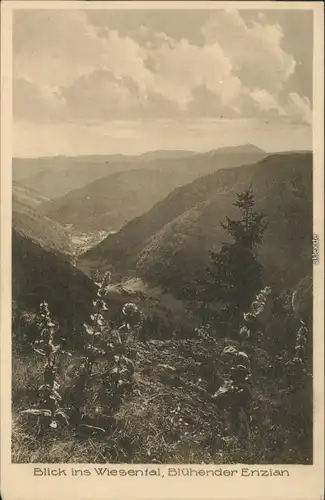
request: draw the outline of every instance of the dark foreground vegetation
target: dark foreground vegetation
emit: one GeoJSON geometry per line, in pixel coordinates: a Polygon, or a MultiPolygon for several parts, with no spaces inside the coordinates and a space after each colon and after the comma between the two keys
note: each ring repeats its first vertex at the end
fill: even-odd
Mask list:
{"type": "Polygon", "coordinates": [[[221,226],[228,238],[218,251],[211,252],[205,273],[189,281],[184,302],[186,320],[180,323],[171,307],[166,313],[169,322],[162,329],[158,303],[153,311],[148,311],[146,292],[135,292],[131,300],[124,301],[117,314],[111,315],[110,295],[112,288],[110,272],[96,274],[89,292],[93,297],[84,312],[88,316],[84,322],[67,321],[66,303],[63,323],[60,316],[57,296],[55,312],[45,300],[36,308],[14,303],[13,326],[13,413],[12,458],[15,463],[205,463],[312,464],[312,322],[311,279],[307,276],[293,287],[274,291],[265,280],[257,249],[263,245],[263,236],[267,226],[265,215],[255,209],[252,191],[248,189],[239,194],[234,204],[238,218],[226,217],[221,226]]]}

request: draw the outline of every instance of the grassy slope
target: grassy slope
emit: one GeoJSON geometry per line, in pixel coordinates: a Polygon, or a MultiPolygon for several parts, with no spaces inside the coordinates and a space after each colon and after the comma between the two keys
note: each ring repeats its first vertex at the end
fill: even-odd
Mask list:
{"type": "Polygon", "coordinates": [[[13,183],[12,214],[12,222],[13,226],[18,233],[29,238],[43,248],[58,254],[62,254],[67,256],[71,256],[73,251],[69,232],[60,224],[41,213],[40,206],[45,202],[45,198],[36,190],[27,188],[17,183],[13,183]]]}
{"type": "Polygon", "coordinates": [[[44,196],[36,190],[31,188],[27,188],[23,185],[17,181],[13,181],[13,187],[12,185],[13,194],[14,198],[18,200],[31,208],[37,209],[36,208],[50,200],[44,196]]]}
{"type": "MultiPolygon", "coordinates": [[[[165,307],[172,311],[172,322],[168,336],[163,341],[153,337],[141,342],[136,331],[131,338],[130,351],[135,365],[134,386],[132,394],[124,398],[122,405],[107,426],[100,418],[96,423],[105,428],[105,433],[83,433],[71,427],[40,436],[35,421],[27,421],[19,412],[34,405],[37,400],[37,390],[43,379],[43,361],[36,353],[26,353],[13,349],[13,416],[12,459],[14,463],[190,463],[221,464],[234,463],[257,464],[311,464],[312,454],[311,420],[312,416],[312,392],[309,379],[304,388],[289,393],[285,363],[292,357],[294,341],[289,332],[295,333],[299,325],[297,319],[290,313],[280,319],[272,315],[271,308],[261,319],[262,344],[235,341],[217,329],[209,334],[205,331],[181,339],[174,334],[178,316],[184,316],[183,305],[157,287],[153,289],[139,280],[132,279],[112,288],[108,295],[109,312],[115,303],[120,310],[124,302],[135,301],[146,314],[152,309],[163,314],[165,307]],[[221,408],[209,398],[226,378],[229,368],[221,355],[225,346],[230,344],[250,354],[252,374],[252,386],[254,400],[250,438],[240,438],[227,432],[225,419],[221,408]],[[278,340],[282,342],[286,338],[286,358],[279,358],[278,340]],[[273,349],[267,349],[267,339],[271,339],[273,349]]],[[[59,367],[60,392],[63,396],[63,407],[70,404],[65,396],[73,380],[71,373],[71,361],[64,357],[59,367]]],[[[88,392],[87,413],[95,417],[99,401],[95,383],[88,392]]],[[[94,369],[98,372],[105,368],[100,361],[94,369]]]]}
{"type": "MultiPolygon", "coordinates": [[[[275,463],[311,463],[311,445],[303,445],[297,429],[283,423],[283,412],[290,423],[290,414],[306,411],[306,404],[311,408],[311,400],[307,401],[304,393],[288,395],[285,377],[271,375],[273,358],[262,349],[255,348],[253,385],[256,408],[251,426],[251,435],[249,439],[241,439],[227,434],[221,409],[207,397],[208,381],[213,381],[217,386],[226,375],[227,369],[219,355],[227,343],[227,339],[199,338],[192,340],[175,340],[135,342],[134,357],[136,367],[134,392],[124,400],[112,424],[107,429],[105,435],[83,435],[72,429],[63,430],[58,433],[49,433],[42,438],[38,437],[35,425],[31,427],[19,414],[20,409],[28,408],[35,399],[42,372],[41,362],[33,357],[14,354],[13,390],[14,394],[13,443],[13,462],[56,463],[214,463],[218,464],[233,463],[268,464],[275,463]]],[[[69,385],[68,365],[63,361],[60,380],[63,389],[69,385]]],[[[94,413],[97,403],[96,392],[89,391],[89,411],[94,413]]],[[[241,349],[246,349],[245,344],[241,344],[241,349]]]]}

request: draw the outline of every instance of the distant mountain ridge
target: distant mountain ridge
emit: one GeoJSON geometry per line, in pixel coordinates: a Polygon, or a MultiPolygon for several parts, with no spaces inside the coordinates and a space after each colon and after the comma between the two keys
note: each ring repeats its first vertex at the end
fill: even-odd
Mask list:
{"type": "MultiPolygon", "coordinates": [[[[249,145],[232,148],[224,148],[206,153],[191,154],[186,152],[178,152],[175,158],[175,152],[162,152],[148,153],[136,159],[129,168],[121,171],[116,171],[87,184],[80,188],[72,190],[62,197],[54,199],[42,205],[41,209],[46,215],[64,225],[71,224],[74,229],[81,231],[94,231],[99,230],[116,231],[133,218],[141,215],[166,196],[175,188],[188,183],[205,174],[223,168],[239,167],[246,164],[255,162],[265,157],[265,153],[258,148],[249,145]]],[[[125,163],[121,163],[120,167],[125,167],[125,163]]]]}
{"type": "Polygon", "coordinates": [[[236,217],[236,211],[232,205],[237,194],[251,184],[258,209],[266,213],[268,228],[260,252],[267,279],[288,286],[309,273],[311,269],[312,215],[312,153],[290,153],[272,154],[259,162],[237,168],[222,169],[176,189],[145,214],[131,221],[117,233],[108,237],[80,257],[79,263],[83,270],[95,266],[104,268],[111,265],[123,273],[136,270],[137,274],[150,282],[162,284],[167,287],[176,288],[184,285],[202,271],[207,262],[208,250],[213,247],[218,248],[225,237],[219,223],[227,215],[236,217]],[[301,257],[295,260],[291,258],[297,251],[301,257]]]}
{"type": "MultiPolygon", "coordinates": [[[[13,180],[24,183],[30,187],[32,180],[40,179],[42,181],[43,177],[47,177],[59,172],[63,174],[68,170],[78,169],[80,175],[91,174],[90,182],[115,171],[119,171],[122,163],[122,169],[131,168],[134,163],[136,163],[135,168],[139,168],[138,163],[150,161],[157,159],[182,158],[197,154],[191,151],[176,150],[174,151],[150,151],[137,155],[112,154],[106,155],[89,155],[71,156],[59,155],[51,157],[27,158],[13,157],[13,180]]],[[[82,177],[78,180],[82,184],[74,187],[80,187],[86,184],[88,179],[84,180],[82,177]]],[[[57,194],[53,192],[53,198],[63,195],[61,192],[57,194]]]]}
{"type": "Polygon", "coordinates": [[[215,150],[205,153],[197,153],[189,151],[154,151],[135,156],[119,155],[92,155],[76,157],[64,157],[60,156],[51,158],[25,159],[13,158],[13,178],[28,188],[33,189],[36,185],[39,192],[44,196],[50,199],[57,199],[75,189],[79,189],[96,180],[119,171],[135,169],[161,169],[172,172],[176,169],[185,172],[189,168],[192,173],[192,177],[184,182],[188,182],[193,179],[221,167],[209,163],[214,156],[224,163],[223,167],[227,168],[229,162],[229,166],[239,166],[241,162],[246,163],[257,161],[267,154],[258,148],[251,146],[238,146],[231,148],[226,148],[226,152],[215,150]]]}

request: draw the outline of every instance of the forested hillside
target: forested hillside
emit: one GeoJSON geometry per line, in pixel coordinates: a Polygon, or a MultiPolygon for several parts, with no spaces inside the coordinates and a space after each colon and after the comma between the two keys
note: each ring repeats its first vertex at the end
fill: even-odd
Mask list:
{"type": "Polygon", "coordinates": [[[49,217],[64,225],[70,225],[76,230],[91,233],[99,230],[114,231],[119,229],[130,220],[152,208],[155,203],[169,194],[175,187],[183,184],[185,177],[176,173],[171,174],[162,170],[136,169],[110,174],[91,183],[82,188],[71,191],[61,198],[49,201],[42,206],[42,211],[49,217]]]}
{"type": "Polygon", "coordinates": [[[73,252],[69,233],[62,225],[46,216],[40,209],[45,200],[37,191],[29,189],[16,183],[13,184],[12,209],[12,223],[16,232],[29,238],[43,248],[55,253],[64,254],[67,258],[72,256],[73,252]]]}
{"type": "Polygon", "coordinates": [[[95,292],[95,286],[90,279],[74,267],[61,255],[54,253],[48,249],[43,248],[33,240],[13,229],[12,236],[12,261],[13,301],[18,309],[35,311],[43,300],[48,302],[54,315],[60,320],[76,318],[80,315],[80,322],[86,316],[91,307],[91,302],[95,292]]]}
{"type": "Polygon", "coordinates": [[[81,256],[80,261],[81,268],[113,266],[114,270],[119,270],[123,273],[135,270],[140,276],[153,283],[159,284],[177,293],[181,293],[184,286],[201,273],[207,261],[208,251],[213,247],[218,249],[225,236],[219,224],[227,214],[233,215],[234,211],[232,204],[237,193],[251,185],[258,209],[266,214],[267,224],[265,243],[261,249],[261,260],[265,269],[265,279],[270,280],[277,286],[289,286],[311,271],[312,205],[312,155],[308,153],[273,154],[260,162],[237,169],[221,170],[174,190],[169,196],[157,204],[146,214],[133,220],[117,233],[109,236],[102,242],[81,256]],[[292,259],[292,253],[299,253],[299,261],[292,259]]]}

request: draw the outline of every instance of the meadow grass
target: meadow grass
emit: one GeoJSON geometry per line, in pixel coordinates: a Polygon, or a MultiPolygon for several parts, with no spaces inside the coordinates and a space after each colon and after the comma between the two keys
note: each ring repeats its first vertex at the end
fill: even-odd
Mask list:
{"type": "MultiPolygon", "coordinates": [[[[211,347],[200,342],[180,340],[138,342],[135,360],[136,369],[132,394],[125,396],[113,419],[109,419],[104,433],[83,432],[73,427],[67,427],[40,434],[38,426],[21,415],[20,410],[35,404],[37,391],[42,376],[43,360],[30,353],[13,353],[13,412],[12,459],[14,463],[211,463],[219,464],[226,463],[309,463],[304,450],[300,450],[299,443],[295,442],[296,434],[276,421],[277,412],[281,412],[281,390],[285,392],[285,386],[270,380],[258,370],[254,380],[255,396],[259,402],[259,410],[256,423],[252,424],[249,439],[226,434],[223,414],[214,403],[204,398],[206,384],[200,377],[203,362],[211,347]]],[[[71,382],[71,360],[64,359],[59,366],[59,376],[62,393],[67,393],[71,382]]],[[[96,384],[88,389],[86,411],[94,417],[99,404],[96,384]]],[[[226,339],[216,342],[210,357],[217,356],[226,339]]],[[[218,369],[221,373],[225,369],[220,359],[218,369]]],[[[99,362],[95,369],[100,371],[102,367],[99,362]]]]}

